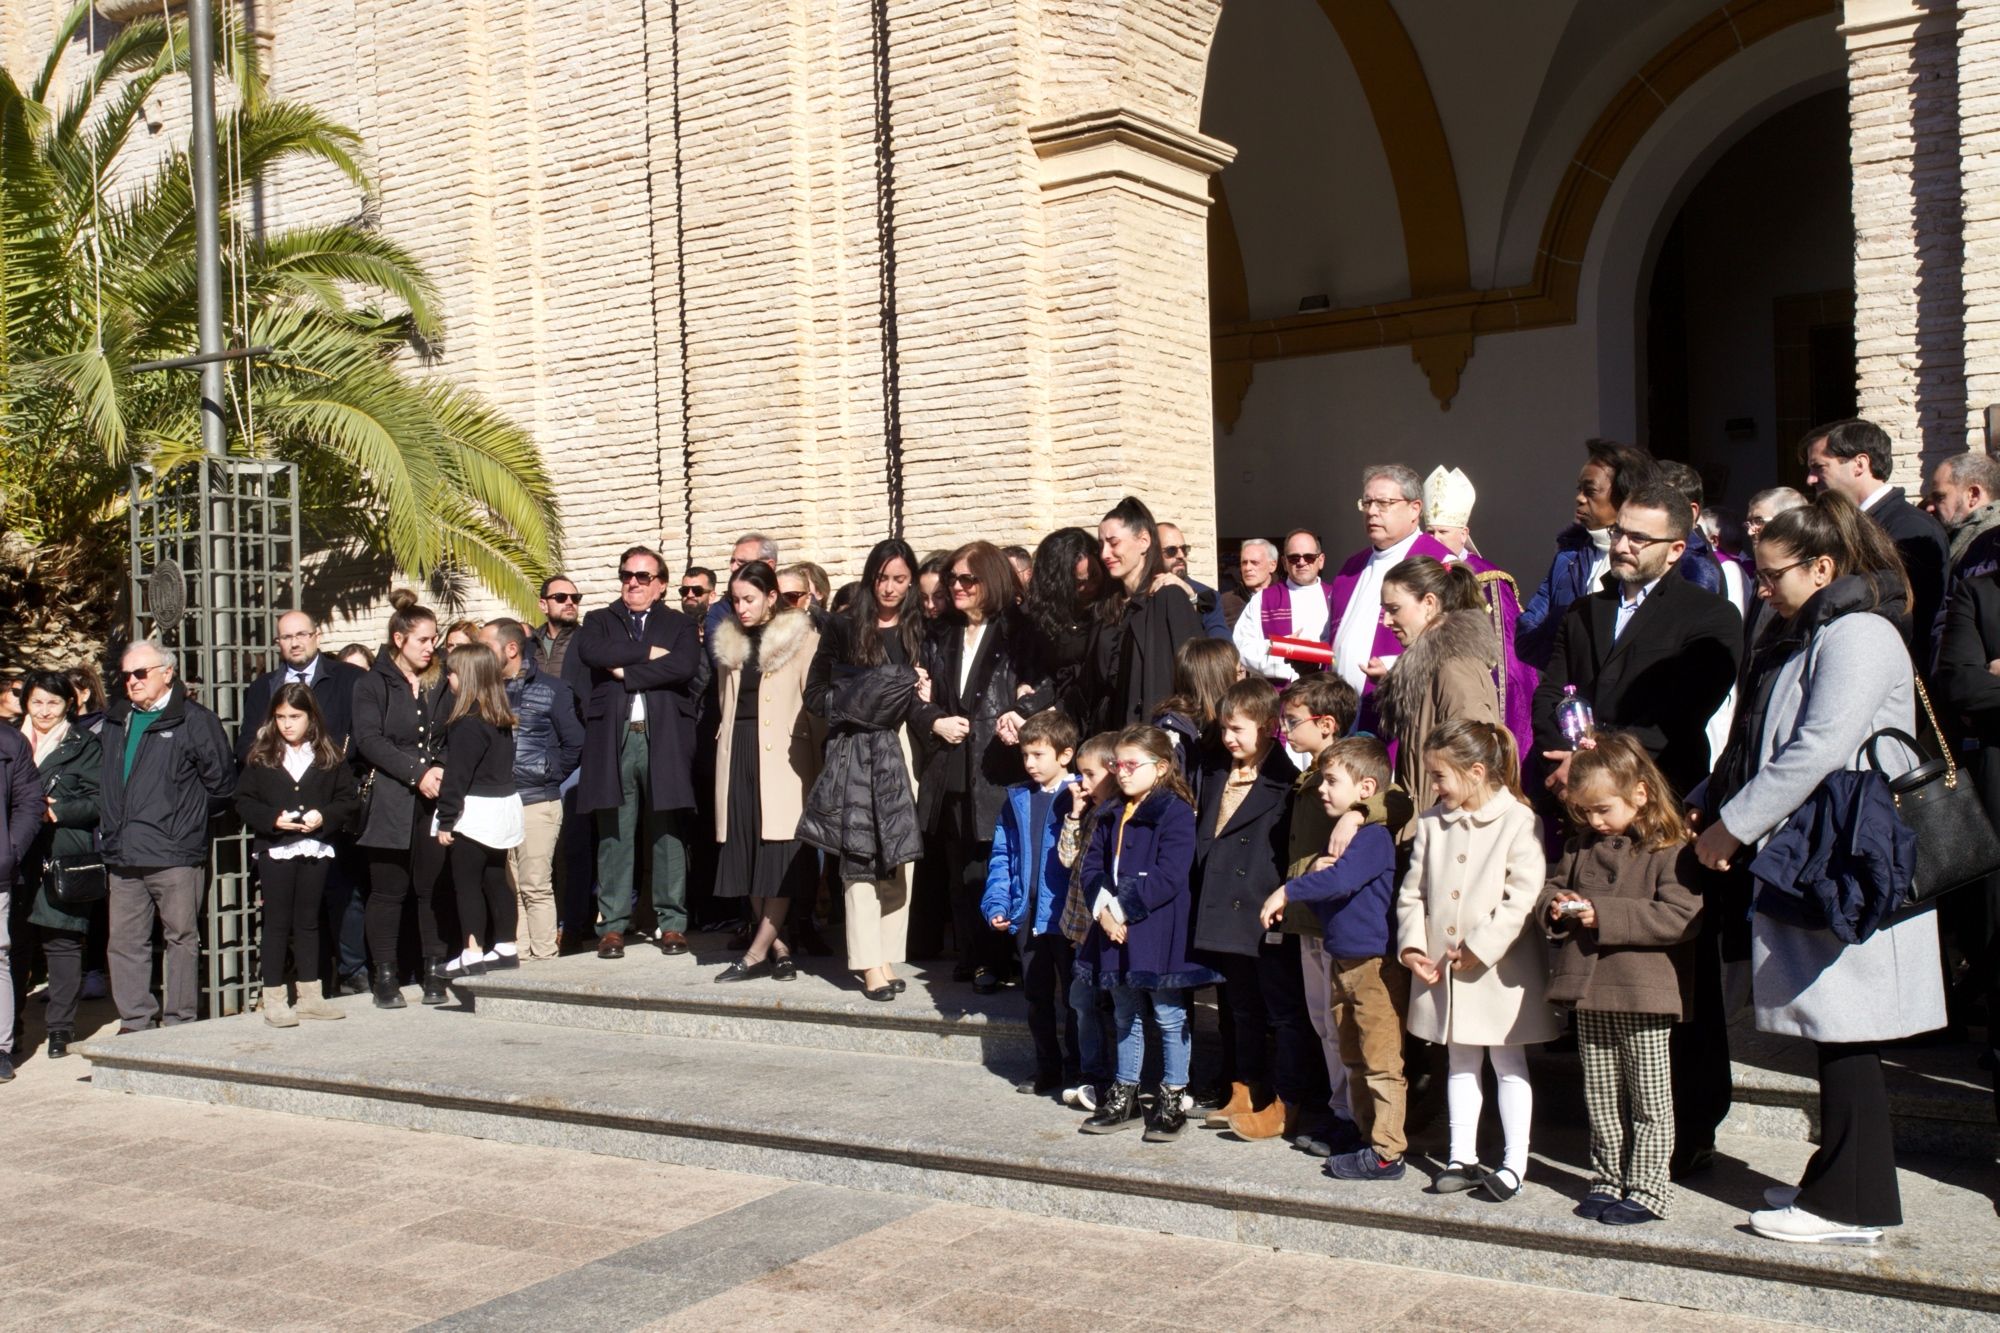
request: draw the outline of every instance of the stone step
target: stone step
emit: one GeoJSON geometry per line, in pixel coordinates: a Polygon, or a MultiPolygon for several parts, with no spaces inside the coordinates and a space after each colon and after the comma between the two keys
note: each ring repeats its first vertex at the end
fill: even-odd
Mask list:
{"type": "MultiPolygon", "coordinates": [[[[626,959],[608,962],[582,954],[468,980],[461,987],[482,1017],[606,1032],[749,1042],[966,1062],[1017,1072],[1032,1064],[1032,1045],[1018,988],[982,997],[969,984],[950,981],[950,966],[913,964],[900,968],[911,987],[893,1002],[869,1002],[854,979],[822,960],[808,960],[796,980],[718,984],[712,979],[731,958],[719,936],[697,936],[690,955],[670,959],[636,945],[626,959]]],[[[2000,1154],[2000,1134],[1989,1084],[1968,1047],[1895,1049],[1886,1058],[1898,1150],[1988,1160],[2000,1154]]],[[[1746,1022],[1733,1032],[1735,1098],[1726,1131],[1811,1142],[1817,1133],[1817,1087],[1810,1044],[1753,1032],[1746,1022]]],[[[1541,1051],[1534,1058],[1538,1078],[1580,1079],[1574,1054],[1541,1051]]],[[[1203,1004],[1197,1016],[1198,1034],[1213,1029],[1213,1007],[1203,1004]]]]}
{"type": "Polygon", "coordinates": [[[1543,1089],[1536,1158],[1522,1196],[1507,1205],[1427,1193],[1416,1171],[1400,1182],[1362,1185],[1324,1179],[1315,1161],[1275,1141],[1251,1144],[1191,1128],[1178,1144],[1145,1145],[1136,1132],[1097,1138],[1076,1133],[1081,1116],[1050,1100],[1014,1094],[1005,1077],[976,1063],[511,1022],[454,1009],[378,1011],[356,996],[344,1022],[275,1031],[251,1015],[91,1042],[81,1047],[97,1087],[779,1176],[1594,1292],[1846,1328],[1988,1328],[2000,1310],[1992,1165],[1910,1158],[1902,1164],[1906,1226],[1872,1250],[1791,1246],[1760,1240],[1741,1228],[1765,1185],[1796,1179],[1810,1147],[1774,1139],[1724,1139],[1725,1159],[1696,1192],[1681,1191],[1670,1221],[1617,1231],[1569,1216],[1585,1185],[1581,1106],[1557,1089],[1543,1089]]]}

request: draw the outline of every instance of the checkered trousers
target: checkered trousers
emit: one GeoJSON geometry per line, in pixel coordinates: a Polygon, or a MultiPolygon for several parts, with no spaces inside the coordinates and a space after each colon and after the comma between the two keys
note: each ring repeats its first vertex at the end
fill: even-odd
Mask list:
{"type": "Polygon", "coordinates": [[[1579,1008],[1575,1014],[1591,1134],[1591,1191],[1631,1200],[1665,1218],[1672,1198],[1668,1170],[1675,1143],[1669,1038],[1675,1019],[1668,1015],[1607,1012],[1579,1008]]]}

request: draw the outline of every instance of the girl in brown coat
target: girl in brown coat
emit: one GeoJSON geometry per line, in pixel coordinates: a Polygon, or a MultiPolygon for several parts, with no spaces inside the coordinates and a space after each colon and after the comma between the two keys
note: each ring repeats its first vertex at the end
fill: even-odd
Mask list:
{"type": "Polygon", "coordinates": [[[1687,848],[1687,835],[1674,794],[1644,748],[1627,733],[1594,731],[1581,742],[1572,764],[1566,799],[1573,817],[1589,831],[1570,841],[1541,901],[1550,936],[1559,945],[1547,994],[1551,1001],[1574,1004],[1591,1132],[1592,1184],[1575,1214],[1617,1226],[1665,1218],[1670,1204],[1669,1164],[1675,1142],[1668,1035],[1683,1016],[1690,961],[1685,947],[1694,935],[1702,901],[1682,883],[1677,866],[1687,848]]]}

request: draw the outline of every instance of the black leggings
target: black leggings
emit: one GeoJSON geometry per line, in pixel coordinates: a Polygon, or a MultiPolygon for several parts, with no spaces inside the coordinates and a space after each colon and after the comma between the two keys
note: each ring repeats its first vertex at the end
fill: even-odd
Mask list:
{"type": "Polygon", "coordinates": [[[517,901],[507,875],[507,852],[490,848],[469,837],[456,834],[448,850],[451,872],[457,901],[461,944],[467,939],[476,939],[483,949],[490,950],[497,943],[515,944],[517,931],[517,901]]]}
{"type": "Polygon", "coordinates": [[[444,862],[444,850],[429,831],[433,806],[427,801],[418,800],[412,814],[413,836],[409,850],[367,848],[370,890],[366,911],[366,930],[369,953],[375,964],[399,965],[399,941],[404,904],[413,893],[416,899],[416,922],[423,958],[440,959],[448,952],[441,935],[433,892],[444,862]]]}
{"type": "Polygon", "coordinates": [[[256,859],[263,904],[260,949],[262,980],[266,988],[283,986],[288,946],[294,963],[296,979],[302,984],[319,980],[321,904],[331,858],[311,857],[276,859],[261,852],[256,859]]]}
{"type": "Polygon", "coordinates": [[[48,976],[46,1026],[49,1031],[74,1032],[83,964],[85,933],[38,926],[41,946],[46,960],[48,976]]]}

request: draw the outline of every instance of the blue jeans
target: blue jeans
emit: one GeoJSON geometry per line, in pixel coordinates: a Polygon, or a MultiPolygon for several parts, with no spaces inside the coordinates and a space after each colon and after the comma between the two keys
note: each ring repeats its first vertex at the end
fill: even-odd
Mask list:
{"type": "Polygon", "coordinates": [[[1186,989],[1144,990],[1118,985],[1112,989],[1117,1037],[1117,1078],[1120,1083],[1139,1083],[1145,1056],[1145,1030],[1141,1020],[1142,1008],[1150,1009],[1159,1029],[1163,1059],[1161,1084],[1171,1087],[1186,1087],[1191,1053],[1190,992],[1186,989]]]}

